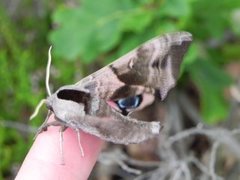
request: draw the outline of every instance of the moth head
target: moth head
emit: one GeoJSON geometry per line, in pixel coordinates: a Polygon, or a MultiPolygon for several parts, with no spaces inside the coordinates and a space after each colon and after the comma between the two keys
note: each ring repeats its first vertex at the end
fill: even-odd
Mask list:
{"type": "Polygon", "coordinates": [[[89,98],[89,94],[87,90],[83,89],[77,89],[76,86],[70,86],[64,86],[57,90],[54,94],[47,98],[46,104],[49,110],[53,111],[56,116],[57,117],[61,120],[62,118],[62,120],[66,119],[67,114],[71,114],[71,115],[79,117],[83,117],[85,115],[86,109],[89,106],[87,105],[89,98]]]}

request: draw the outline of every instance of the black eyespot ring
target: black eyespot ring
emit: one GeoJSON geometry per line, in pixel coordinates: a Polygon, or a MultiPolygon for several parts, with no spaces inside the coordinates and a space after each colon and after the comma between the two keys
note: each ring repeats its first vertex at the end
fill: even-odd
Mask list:
{"type": "Polygon", "coordinates": [[[138,96],[133,96],[121,99],[120,99],[114,102],[117,104],[118,108],[122,110],[122,113],[127,115],[128,111],[126,110],[132,109],[136,109],[141,104],[142,100],[142,95],[136,95],[138,96]]]}

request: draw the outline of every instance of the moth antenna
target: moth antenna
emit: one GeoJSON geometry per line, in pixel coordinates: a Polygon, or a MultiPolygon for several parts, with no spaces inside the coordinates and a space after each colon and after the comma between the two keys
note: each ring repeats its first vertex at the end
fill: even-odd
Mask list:
{"type": "Polygon", "coordinates": [[[64,132],[63,127],[61,127],[59,131],[59,143],[60,149],[61,161],[61,165],[64,165],[65,164],[64,159],[63,143],[63,130],[64,132]]]}
{"type": "Polygon", "coordinates": [[[79,129],[76,129],[78,142],[79,147],[81,152],[81,156],[84,157],[84,152],[83,148],[81,144],[80,137],[80,133],[79,129]]]}
{"type": "Polygon", "coordinates": [[[49,97],[50,96],[51,96],[52,93],[51,92],[49,85],[50,69],[51,67],[51,51],[52,47],[51,45],[48,51],[48,61],[46,69],[46,77],[45,81],[46,89],[49,97]]]}
{"type": "Polygon", "coordinates": [[[45,105],[46,99],[42,99],[38,104],[34,111],[30,117],[29,119],[31,120],[37,116],[41,107],[43,106],[44,103],[45,105]]]}
{"type": "MultiPolygon", "coordinates": [[[[50,70],[51,64],[51,51],[52,47],[51,45],[48,51],[48,61],[46,69],[46,77],[45,81],[46,89],[49,97],[50,95],[51,97],[51,93],[49,85],[50,70]]],[[[36,117],[39,112],[39,111],[43,104],[45,104],[46,100],[47,99],[42,99],[38,104],[34,111],[30,117],[29,119],[31,120],[36,117]]]]}

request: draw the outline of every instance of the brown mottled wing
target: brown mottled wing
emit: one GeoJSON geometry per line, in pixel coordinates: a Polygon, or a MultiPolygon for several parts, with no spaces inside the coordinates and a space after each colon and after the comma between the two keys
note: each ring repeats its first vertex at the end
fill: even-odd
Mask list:
{"type": "Polygon", "coordinates": [[[92,74],[75,84],[62,87],[49,97],[46,102],[47,106],[55,115],[56,119],[66,126],[75,129],[80,129],[108,141],[125,144],[134,143],[138,143],[150,138],[160,133],[162,126],[159,121],[159,117],[154,115],[158,114],[155,104],[155,93],[159,91],[162,99],[166,96],[168,91],[174,86],[179,72],[180,64],[185,53],[192,39],[191,34],[184,32],[179,32],[158,37],[149,41],[117,60],[111,64],[92,74]],[[126,113],[122,110],[114,106],[114,102],[119,99],[137,95],[141,95],[142,101],[139,106],[126,113]],[[143,121],[145,116],[147,121],[143,121]]]}
{"type": "Polygon", "coordinates": [[[171,33],[161,36],[157,37],[145,43],[144,44],[118,59],[111,64],[103,68],[82,80],[80,83],[85,85],[88,89],[92,89],[99,94],[100,97],[105,98],[118,98],[118,96],[124,97],[125,96],[134,95],[137,90],[141,87],[148,87],[159,90],[161,99],[163,99],[166,97],[167,93],[175,84],[179,73],[180,65],[182,61],[183,57],[189,46],[192,40],[192,35],[187,32],[179,32],[175,33],[171,33]]]}

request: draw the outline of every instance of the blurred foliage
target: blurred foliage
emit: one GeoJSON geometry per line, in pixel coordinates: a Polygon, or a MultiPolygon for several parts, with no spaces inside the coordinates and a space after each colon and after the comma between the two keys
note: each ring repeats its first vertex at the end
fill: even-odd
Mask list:
{"type": "MultiPolygon", "coordinates": [[[[200,111],[206,123],[213,124],[225,119],[228,114],[229,105],[224,97],[224,89],[230,85],[232,81],[228,74],[222,70],[226,65],[240,57],[240,0],[209,1],[205,0],[121,0],[117,1],[109,0],[92,1],[88,0],[66,2],[58,1],[41,1],[19,0],[16,4],[6,0],[0,3],[0,82],[1,92],[0,99],[1,107],[0,120],[9,120],[21,122],[33,125],[39,125],[44,116],[40,116],[31,123],[27,120],[37,103],[46,96],[44,84],[45,69],[47,58],[47,51],[49,44],[53,44],[53,63],[51,80],[56,88],[64,84],[69,84],[80,79],[84,75],[92,72],[92,68],[98,67],[108,63],[147,40],[157,35],[169,32],[182,30],[191,32],[194,38],[194,42],[183,63],[181,81],[183,85],[192,82],[199,93],[200,111]]],[[[31,143],[32,139],[27,136],[15,131],[0,127],[0,179],[8,176],[14,163],[21,162],[29,147],[25,142],[31,143]]]]}

